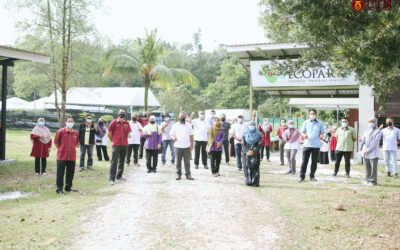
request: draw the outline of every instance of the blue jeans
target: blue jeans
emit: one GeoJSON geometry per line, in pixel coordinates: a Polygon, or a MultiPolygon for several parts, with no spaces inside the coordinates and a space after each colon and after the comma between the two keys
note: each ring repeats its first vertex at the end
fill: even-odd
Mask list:
{"type": "Polygon", "coordinates": [[[387,172],[392,172],[396,174],[398,173],[397,162],[397,153],[396,151],[388,150],[383,150],[385,163],[386,171],[387,172]],[[392,161],[392,167],[393,171],[390,171],[390,161],[392,161]]]}
{"type": "Polygon", "coordinates": [[[163,145],[162,160],[163,165],[164,164],[166,163],[166,154],[168,145],[170,146],[171,156],[171,163],[174,164],[175,162],[175,158],[174,141],[172,140],[164,140],[162,141],[163,145]]]}
{"type": "Polygon", "coordinates": [[[236,145],[235,143],[235,156],[236,154],[237,165],[238,169],[241,169],[242,167],[242,158],[241,160],[242,152],[242,145],[241,143],[237,143],[236,145]]]}
{"type": "Polygon", "coordinates": [[[93,145],[80,145],[80,168],[83,169],[84,169],[85,155],[87,150],[88,157],[87,164],[87,166],[88,168],[93,166],[93,145]]]}

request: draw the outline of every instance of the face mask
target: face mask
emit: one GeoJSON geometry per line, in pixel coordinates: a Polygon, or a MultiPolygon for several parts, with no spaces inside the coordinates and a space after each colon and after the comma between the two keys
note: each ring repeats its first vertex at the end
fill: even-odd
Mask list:
{"type": "Polygon", "coordinates": [[[167,117],[166,116],[165,121],[169,121],[170,119],[171,118],[167,117]]]}
{"type": "Polygon", "coordinates": [[[45,125],[45,122],[38,122],[38,125],[42,127],[43,126],[45,125]]]}
{"type": "Polygon", "coordinates": [[[92,119],[88,119],[86,120],[88,123],[92,123],[92,119]]]}
{"type": "MultiPolygon", "coordinates": [[[[333,126],[333,129],[337,129],[337,126],[333,126]]],[[[343,124],[342,123],[342,125],[343,125],[343,124]]]]}
{"type": "Polygon", "coordinates": [[[392,122],[388,122],[387,124],[389,127],[393,125],[393,123],[392,122]]]}
{"type": "Polygon", "coordinates": [[[239,118],[238,120],[240,124],[241,123],[243,122],[243,118],[239,118]]]}
{"type": "Polygon", "coordinates": [[[133,117],[132,119],[133,121],[137,121],[137,117],[133,117]]]}
{"type": "Polygon", "coordinates": [[[102,124],[105,122],[101,121],[99,123],[100,125],[104,125],[102,124]]]}
{"type": "Polygon", "coordinates": [[[285,126],[287,124],[284,122],[280,124],[283,126],[285,126]]]}
{"type": "Polygon", "coordinates": [[[185,120],[186,122],[190,122],[190,118],[186,118],[185,120]]]}
{"type": "Polygon", "coordinates": [[[124,113],[120,113],[119,116],[121,118],[125,118],[126,114],[124,113]]]}
{"type": "Polygon", "coordinates": [[[215,114],[211,114],[211,118],[214,118],[215,116],[215,114]]]}
{"type": "Polygon", "coordinates": [[[71,122],[73,123],[69,122],[65,125],[69,128],[73,128],[74,124],[75,123],[71,122]]]}
{"type": "Polygon", "coordinates": [[[183,123],[184,122],[187,120],[184,118],[180,118],[179,121],[183,123]]]}
{"type": "Polygon", "coordinates": [[[264,125],[268,125],[268,122],[264,122],[264,125]]]}
{"type": "Polygon", "coordinates": [[[369,128],[373,129],[374,127],[375,129],[375,124],[373,123],[368,123],[369,128]]]}
{"type": "Polygon", "coordinates": [[[316,118],[316,115],[310,115],[310,119],[313,120],[317,119],[316,118]]]}
{"type": "Polygon", "coordinates": [[[291,124],[289,125],[288,125],[290,129],[293,129],[295,127],[293,126],[295,125],[291,124]]]}
{"type": "Polygon", "coordinates": [[[348,125],[348,123],[342,123],[342,127],[347,127],[348,125]]]}
{"type": "Polygon", "coordinates": [[[224,122],[225,122],[226,119],[225,118],[221,118],[221,121],[224,122]]]}
{"type": "Polygon", "coordinates": [[[205,115],[203,114],[201,114],[199,115],[200,119],[204,119],[205,117],[205,115]]]}
{"type": "Polygon", "coordinates": [[[150,124],[155,124],[155,121],[150,121],[150,124]]]}
{"type": "Polygon", "coordinates": [[[257,128],[255,126],[249,126],[249,131],[253,131],[257,128]]]}

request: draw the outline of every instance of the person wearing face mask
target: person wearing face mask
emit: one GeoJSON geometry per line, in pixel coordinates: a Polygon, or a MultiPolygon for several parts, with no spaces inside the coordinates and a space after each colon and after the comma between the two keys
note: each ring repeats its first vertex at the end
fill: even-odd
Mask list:
{"type": "Polygon", "coordinates": [[[261,155],[260,159],[262,162],[263,158],[263,153],[265,148],[266,155],[266,158],[268,162],[270,162],[269,157],[270,159],[270,147],[271,143],[270,134],[272,131],[272,127],[267,118],[264,118],[263,123],[264,124],[259,124],[258,130],[262,135],[262,140],[261,155]]]}
{"type": "Polygon", "coordinates": [[[164,116],[164,121],[161,125],[162,135],[162,141],[163,145],[162,152],[162,164],[165,165],[166,163],[166,153],[169,145],[170,148],[171,154],[171,164],[174,166],[175,162],[174,141],[171,138],[170,133],[171,129],[174,124],[174,123],[171,119],[169,114],[167,112],[164,116]]]}
{"type": "Polygon", "coordinates": [[[152,173],[150,172],[156,173],[156,171],[158,160],[158,152],[161,148],[162,142],[162,133],[161,129],[156,123],[156,117],[152,115],[149,119],[149,124],[147,125],[143,128],[143,134],[145,134],[146,138],[146,142],[145,146],[146,152],[146,165],[148,170],[147,173],[152,173]]]}
{"type": "Polygon", "coordinates": [[[237,123],[237,118],[233,118],[235,119],[232,119],[232,123],[231,128],[229,131],[229,135],[230,151],[230,157],[234,158],[236,157],[235,150],[235,140],[231,135],[231,133],[233,125],[237,123]]]}
{"type": "Polygon", "coordinates": [[[285,153],[287,158],[289,169],[287,173],[288,174],[296,175],[296,155],[298,150],[300,135],[297,129],[295,128],[293,120],[289,120],[288,123],[288,129],[283,132],[282,137],[285,142],[285,147],[284,145],[285,153]]]}
{"type": "Polygon", "coordinates": [[[379,147],[380,140],[382,136],[382,132],[378,129],[377,124],[376,126],[377,121],[375,117],[370,117],[368,121],[368,129],[364,133],[361,139],[362,150],[366,172],[366,184],[374,186],[377,185],[377,169],[378,165],[379,147]]]}
{"type": "Polygon", "coordinates": [[[220,176],[219,172],[221,159],[222,151],[223,147],[222,144],[224,140],[224,127],[222,127],[220,122],[220,118],[216,117],[215,116],[213,126],[209,129],[208,136],[208,143],[207,147],[209,152],[210,152],[211,158],[211,168],[212,174],[215,178],[216,177],[220,176]]]}
{"type": "Polygon", "coordinates": [[[337,139],[336,134],[337,128],[338,128],[336,123],[334,123],[331,130],[331,139],[329,144],[330,152],[330,158],[333,163],[336,162],[336,152],[335,152],[337,144],[337,139]]]}
{"type": "Polygon", "coordinates": [[[281,126],[277,129],[276,134],[278,137],[279,135],[279,143],[280,161],[280,165],[283,166],[284,166],[284,149],[285,143],[282,137],[282,133],[287,129],[288,129],[288,126],[286,125],[286,121],[285,119],[281,119],[281,126]]]}
{"type": "Polygon", "coordinates": [[[231,137],[234,138],[235,149],[235,153],[237,162],[237,167],[239,171],[241,171],[243,166],[242,161],[242,148],[243,136],[246,132],[248,129],[248,125],[244,122],[244,118],[241,114],[238,117],[238,122],[233,125],[231,131],[231,137]]]}
{"type": "Polygon", "coordinates": [[[103,118],[99,118],[98,122],[97,123],[98,132],[100,132],[96,135],[95,136],[96,145],[96,149],[98,160],[98,161],[102,161],[104,155],[104,160],[109,162],[109,158],[107,148],[107,134],[108,132],[107,127],[103,118]]]}
{"type": "Polygon", "coordinates": [[[348,119],[346,118],[342,118],[341,123],[342,126],[336,131],[337,144],[336,149],[336,156],[335,169],[333,175],[333,176],[337,176],[342,158],[344,156],[345,161],[345,165],[346,177],[350,179],[350,160],[354,147],[354,143],[356,140],[356,133],[354,129],[348,125],[348,119]]]}
{"type": "Polygon", "coordinates": [[[229,164],[230,157],[229,152],[229,131],[231,127],[231,123],[227,122],[226,119],[226,115],[224,114],[223,113],[220,117],[221,125],[224,129],[224,136],[223,145],[223,149],[225,153],[225,158],[226,164],[230,165],[229,164]]]}
{"type": "Polygon", "coordinates": [[[76,160],[76,147],[79,147],[79,135],[77,131],[73,129],[74,123],[74,119],[69,115],[66,120],[66,127],[62,128],[57,131],[55,136],[54,143],[57,149],[57,175],[56,182],[57,188],[56,193],[61,195],[64,194],[64,190],[67,192],[76,192],[78,191],[72,188],[72,184],[74,176],[76,160]],[[65,175],[65,189],[64,186],[64,173],[65,175]]]}
{"type": "Polygon", "coordinates": [[[135,166],[140,166],[138,162],[138,155],[140,144],[140,138],[141,140],[140,134],[143,130],[143,128],[139,122],[138,121],[138,114],[134,112],[131,116],[131,120],[129,124],[131,128],[131,138],[128,138],[128,149],[126,162],[129,167],[130,163],[131,157],[133,151],[133,162],[135,166]]]}
{"type": "Polygon", "coordinates": [[[31,154],[32,157],[35,157],[35,172],[37,176],[41,174],[46,175],[46,171],[47,159],[51,150],[52,142],[51,134],[49,129],[45,126],[45,122],[44,118],[39,118],[37,124],[33,129],[30,135],[31,140],[33,143],[31,154]],[[40,170],[40,163],[43,166],[40,170]]]}
{"type": "Polygon", "coordinates": [[[115,180],[122,181],[126,181],[126,179],[122,178],[124,168],[125,160],[128,148],[128,138],[131,138],[131,133],[132,131],[129,122],[127,122],[125,118],[126,116],[126,112],[124,109],[120,109],[118,113],[118,118],[110,123],[109,128],[108,136],[112,143],[112,155],[110,167],[110,173],[109,184],[114,185],[115,180]],[[116,172],[118,168],[118,173],[116,172]]]}
{"type": "Polygon", "coordinates": [[[250,186],[259,187],[260,175],[259,167],[260,165],[260,159],[261,137],[261,133],[257,130],[255,121],[250,121],[248,127],[247,131],[245,133],[242,138],[243,144],[242,142],[243,148],[243,154],[244,160],[243,158],[245,181],[246,185],[250,186]]]}
{"type": "Polygon", "coordinates": [[[215,110],[211,110],[210,114],[210,118],[208,120],[210,127],[213,126],[215,115],[216,117],[216,113],[215,110]]]}
{"type": "MultiPolygon", "coordinates": [[[[391,177],[390,161],[392,161],[392,167],[393,173],[397,178],[398,174],[397,159],[398,143],[400,143],[400,130],[396,127],[394,125],[393,120],[392,118],[388,118],[387,117],[386,122],[387,127],[381,130],[382,131],[383,143],[382,148],[384,157],[385,165],[387,176],[391,177]]],[[[382,124],[381,127],[382,129],[382,124]]]]}
{"type": "Polygon", "coordinates": [[[79,172],[85,171],[84,170],[85,156],[87,151],[88,156],[87,165],[87,169],[88,169],[92,170],[93,164],[93,149],[95,142],[95,135],[98,135],[99,133],[97,125],[93,121],[93,116],[89,114],[86,117],[86,122],[81,124],[78,131],[79,135],[80,147],[80,168],[79,172]]]}
{"type": "MultiPolygon", "coordinates": [[[[143,128],[149,123],[149,119],[148,117],[149,115],[147,111],[146,111],[142,114],[141,112],[139,115],[138,121],[141,125],[143,128]]],[[[145,134],[141,134],[140,142],[139,159],[142,159],[143,157],[144,147],[146,139],[146,138],[145,134]]]]}
{"type": "Polygon", "coordinates": [[[302,163],[301,166],[299,183],[304,181],[308,163],[311,155],[311,164],[310,181],[317,181],[315,177],[315,173],[317,169],[317,164],[320,148],[320,139],[322,139],[325,132],[325,130],[322,122],[317,119],[317,113],[315,109],[311,109],[310,114],[310,119],[305,121],[302,125],[301,132],[304,139],[305,139],[303,149],[302,163]]]}
{"type": "Polygon", "coordinates": [[[186,122],[186,114],[181,110],[179,117],[179,122],[174,124],[171,129],[170,134],[171,137],[174,142],[176,160],[177,176],[176,180],[181,180],[182,170],[182,158],[184,161],[186,179],[190,180],[194,180],[191,175],[190,166],[191,151],[193,150],[194,134],[193,128],[190,124],[186,122]]]}
{"type": "Polygon", "coordinates": [[[325,164],[323,165],[329,164],[329,146],[331,135],[331,133],[329,127],[329,123],[325,122],[324,125],[324,134],[322,138],[320,140],[320,150],[318,162],[321,164],[325,164]]]}
{"type": "Polygon", "coordinates": [[[210,126],[209,122],[205,119],[205,111],[201,109],[198,113],[199,117],[198,119],[193,120],[194,113],[192,113],[190,119],[194,129],[195,151],[195,155],[194,160],[195,168],[198,169],[199,167],[199,162],[200,154],[201,152],[202,159],[202,163],[205,169],[208,169],[207,162],[208,155],[206,150],[208,138],[208,133],[210,126]]]}

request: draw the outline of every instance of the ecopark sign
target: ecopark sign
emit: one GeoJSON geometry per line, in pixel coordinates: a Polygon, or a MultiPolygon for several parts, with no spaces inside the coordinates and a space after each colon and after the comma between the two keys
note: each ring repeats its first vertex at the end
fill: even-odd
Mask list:
{"type": "MultiPolygon", "coordinates": [[[[252,83],[253,87],[303,87],[308,86],[312,87],[329,86],[341,86],[358,85],[353,73],[346,77],[342,77],[338,74],[328,67],[320,67],[304,69],[299,70],[293,73],[277,75],[272,72],[271,67],[271,61],[266,60],[266,61],[250,61],[252,83]]],[[[278,60],[277,62],[283,62],[278,60]]]]}

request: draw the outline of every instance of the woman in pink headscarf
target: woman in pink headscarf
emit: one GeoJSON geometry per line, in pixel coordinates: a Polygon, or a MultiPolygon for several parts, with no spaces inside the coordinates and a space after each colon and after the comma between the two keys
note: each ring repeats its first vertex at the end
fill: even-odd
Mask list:
{"type": "Polygon", "coordinates": [[[44,118],[39,118],[37,124],[32,131],[30,137],[33,143],[33,146],[31,154],[32,157],[35,157],[35,172],[37,176],[41,173],[46,176],[46,169],[47,159],[49,155],[51,148],[52,142],[50,130],[45,126],[45,122],[44,118]],[[42,168],[40,172],[40,162],[42,164],[42,168]]]}

